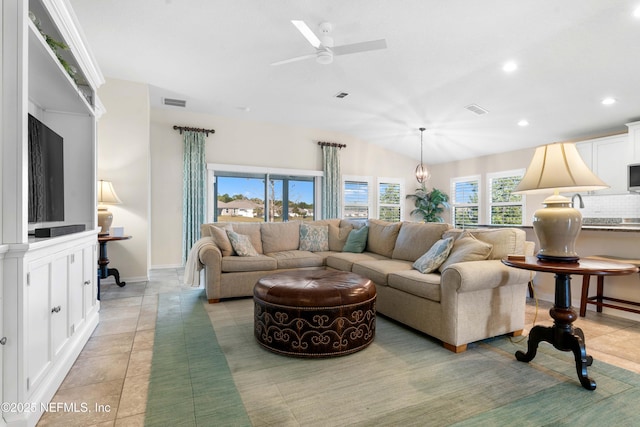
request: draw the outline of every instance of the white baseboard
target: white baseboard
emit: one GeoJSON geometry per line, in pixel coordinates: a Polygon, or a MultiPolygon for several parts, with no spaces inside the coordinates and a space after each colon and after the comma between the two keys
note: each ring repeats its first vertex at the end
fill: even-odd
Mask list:
{"type": "Polygon", "coordinates": [[[150,270],[154,270],[171,269],[182,268],[185,266],[182,264],[167,264],[165,265],[154,265],[150,267],[150,270]]]}

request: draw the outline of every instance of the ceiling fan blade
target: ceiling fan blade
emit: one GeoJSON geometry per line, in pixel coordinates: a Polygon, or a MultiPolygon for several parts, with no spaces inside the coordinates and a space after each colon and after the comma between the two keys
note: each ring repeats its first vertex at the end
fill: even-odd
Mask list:
{"type": "Polygon", "coordinates": [[[311,58],[314,58],[318,55],[314,53],[315,54],[310,54],[292,58],[272,63],[269,65],[276,66],[299,61],[311,58]]]}
{"type": "Polygon", "coordinates": [[[301,33],[314,48],[319,48],[321,44],[320,40],[315,34],[307,25],[304,21],[298,20],[291,20],[292,23],[301,33]]]}
{"type": "Polygon", "coordinates": [[[375,40],[364,42],[349,44],[345,45],[335,46],[331,48],[332,52],[336,55],[341,55],[350,54],[368,51],[373,50],[385,49],[387,46],[385,39],[378,39],[380,40],[375,40]]]}

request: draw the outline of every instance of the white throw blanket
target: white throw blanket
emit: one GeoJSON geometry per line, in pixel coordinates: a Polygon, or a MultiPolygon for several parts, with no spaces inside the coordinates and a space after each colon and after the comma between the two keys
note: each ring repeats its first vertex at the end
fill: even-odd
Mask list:
{"type": "Polygon", "coordinates": [[[199,250],[207,244],[212,243],[212,237],[203,237],[194,243],[188,255],[185,266],[184,277],[184,284],[194,287],[200,287],[200,272],[204,267],[199,258],[199,250]]]}

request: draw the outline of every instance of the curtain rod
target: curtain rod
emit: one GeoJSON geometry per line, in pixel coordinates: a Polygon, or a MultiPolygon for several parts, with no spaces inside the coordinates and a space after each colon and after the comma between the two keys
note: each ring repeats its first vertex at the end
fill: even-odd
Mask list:
{"type": "Polygon", "coordinates": [[[339,149],[348,147],[345,145],[347,144],[343,144],[327,142],[318,141],[318,145],[323,146],[325,146],[338,147],[339,149]]]}
{"type": "Polygon", "coordinates": [[[179,130],[179,131],[181,135],[183,131],[191,131],[205,133],[208,138],[210,132],[211,134],[215,133],[215,130],[211,129],[198,128],[181,126],[174,125],[173,128],[175,130],[179,130]]]}

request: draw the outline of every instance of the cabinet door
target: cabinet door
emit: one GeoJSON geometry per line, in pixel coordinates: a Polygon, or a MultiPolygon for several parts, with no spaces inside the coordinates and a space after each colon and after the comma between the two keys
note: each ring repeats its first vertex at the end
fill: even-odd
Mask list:
{"type": "Polygon", "coordinates": [[[63,349],[68,337],[68,327],[69,307],[67,302],[68,294],[68,256],[63,256],[53,260],[51,266],[50,301],[49,313],[51,317],[51,339],[52,343],[53,359],[57,356],[59,352],[63,349]]]}
{"type": "Polygon", "coordinates": [[[628,152],[627,135],[620,135],[622,136],[608,137],[593,141],[593,170],[597,176],[611,187],[606,190],[601,190],[595,194],[602,193],[619,194],[627,192],[627,184],[626,186],[627,174],[626,166],[628,163],[628,152]]]}
{"type": "Polygon", "coordinates": [[[51,354],[49,345],[51,312],[49,302],[50,263],[46,262],[29,266],[26,291],[26,323],[25,327],[26,339],[26,349],[25,356],[27,381],[26,388],[28,393],[34,389],[46,374],[51,362],[51,354]]]}
{"type": "Polygon", "coordinates": [[[68,282],[69,302],[69,335],[73,335],[77,329],[81,327],[85,317],[84,302],[84,274],[83,249],[77,249],[68,256],[69,274],[68,282]]]}
{"type": "Polygon", "coordinates": [[[85,317],[91,312],[96,309],[97,295],[97,245],[94,244],[83,249],[84,275],[83,287],[84,287],[84,301],[85,317]]]}

